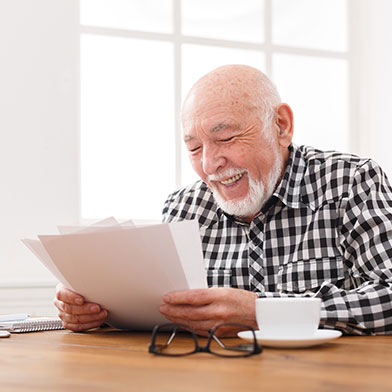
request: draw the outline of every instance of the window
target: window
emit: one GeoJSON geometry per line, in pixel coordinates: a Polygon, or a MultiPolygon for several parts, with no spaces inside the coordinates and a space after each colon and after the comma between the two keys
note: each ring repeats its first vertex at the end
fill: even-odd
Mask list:
{"type": "Polygon", "coordinates": [[[325,149],[350,150],[350,79],[349,10],[349,0],[206,0],[80,0],[81,30],[81,209],[83,219],[96,219],[112,215],[120,218],[159,219],[163,202],[170,191],[197,179],[188,162],[182,142],[179,118],[181,103],[187,91],[200,76],[220,65],[231,63],[249,64],[267,73],[275,82],[283,100],[291,105],[294,111],[295,129],[294,143],[308,144],[325,149]]]}

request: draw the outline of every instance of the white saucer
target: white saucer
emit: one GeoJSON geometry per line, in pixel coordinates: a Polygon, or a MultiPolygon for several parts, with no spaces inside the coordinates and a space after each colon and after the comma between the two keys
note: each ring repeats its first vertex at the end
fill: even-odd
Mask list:
{"type": "MultiPolygon", "coordinates": [[[[262,336],[262,331],[259,330],[255,331],[257,342],[266,347],[290,348],[294,348],[309,347],[319,345],[340,337],[342,334],[340,331],[323,329],[318,329],[313,337],[305,338],[284,338],[280,339],[274,338],[266,338],[262,336]]],[[[238,333],[239,337],[248,341],[253,341],[253,336],[252,331],[243,331],[238,333]]]]}

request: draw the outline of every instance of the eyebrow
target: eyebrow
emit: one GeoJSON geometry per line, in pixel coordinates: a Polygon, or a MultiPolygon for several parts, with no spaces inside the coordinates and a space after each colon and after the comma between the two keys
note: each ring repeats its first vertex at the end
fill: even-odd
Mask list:
{"type": "Polygon", "coordinates": [[[215,133],[223,129],[231,129],[235,130],[239,129],[239,124],[233,123],[224,123],[224,122],[218,124],[212,128],[210,130],[211,133],[215,133]]]}
{"type": "MultiPolygon", "coordinates": [[[[210,128],[209,132],[211,133],[215,133],[218,132],[223,129],[228,129],[237,130],[240,128],[239,124],[233,123],[220,123],[215,126],[211,128],[210,128]]],[[[184,142],[186,142],[190,141],[194,139],[194,137],[189,135],[185,135],[184,138],[184,142]]]]}

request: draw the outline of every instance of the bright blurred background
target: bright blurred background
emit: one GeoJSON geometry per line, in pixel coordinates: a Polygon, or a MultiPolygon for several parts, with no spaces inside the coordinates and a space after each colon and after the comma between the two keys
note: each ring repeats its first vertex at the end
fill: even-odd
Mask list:
{"type": "Polygon", "coordinates": [[[112,216],[122,219],[159,220],[163,203],[168,193],[195,180],[182,144],[179,117],[182,100],[194,81],[213,68],[230,63],[250,64],[268,74],[276,84],[283,100],[292,106],[295,118],[295,143],[355,153],[374,158],[392,177],[392,163],[389,159],[389,146],[392,141],[389,122],[392,58],[392,29],[388,16],[392,14],[392,2],[383,0],[197,0],[0,0],[0,7],[0,173],[2,181],[0,196],[0,267],[0,314],[15,310],[47,314],[55,312],[47,299],[53,295],[54,279],[20,242],[20,238],[55,232],[57,224],[74,225],[112,216]]]}

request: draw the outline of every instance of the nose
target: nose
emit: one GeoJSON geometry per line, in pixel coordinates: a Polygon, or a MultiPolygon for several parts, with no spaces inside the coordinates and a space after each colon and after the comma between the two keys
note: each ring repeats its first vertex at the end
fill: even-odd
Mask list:
{"type": "Polygon", "coordinates": [[[203,163],[203,171],[206,175],[210,175],[215,174],[226,165],[226,158],[222,154],[218,146],[206,146],[206,144],[203,148],[203,157],[202,155],[203,163]]]}

